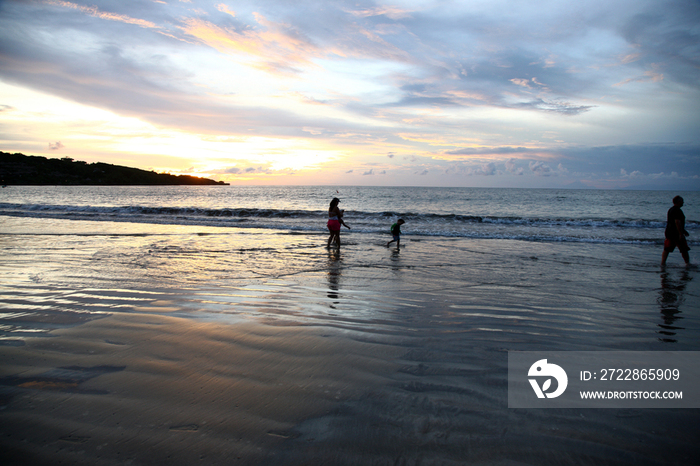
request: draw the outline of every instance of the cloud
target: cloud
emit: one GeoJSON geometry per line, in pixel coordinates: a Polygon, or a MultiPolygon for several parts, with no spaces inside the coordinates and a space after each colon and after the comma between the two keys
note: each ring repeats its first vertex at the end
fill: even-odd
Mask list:
{"type": "Polygon", "coordinates": [[[700,58],[697,53],[700,34],[694,26],[700,23],[700,10],[696,2],[661,3],[654,11],[643,11],[626,17],[618,23],[617,32],[630,44],[634,46],[633,60],[625,63],[644,71],[643,76],[626,79],[619,84],[634,82],[658,82],[662,79],[693,87],[697,90],[700,86],[697,73],[700,58]]]}
{"type": "Polygon", "coordinates": [[[525,79],[517,78],[514,78],[510,79],[510,81],[519,86],[523,87],[530,88],[530,85],[529,80],[525,79]]]}
{"type": "Polygon", "coordinates": [[[223,169],[210,171],[212,173],[224,175],[243,175],[262,174],[285,173],[289,174],[292,172],[289,170],[271,170],[271,169],[259,166],[257,167],[249,166],[244,168],[236,167],[231,167],[223,169]]]}
{"type": "Polygon", "coordinates": [[[94,6],[85,6],[76,4],[71,2],[55,0],[43,0],[47,4],[65,8],[69,8],[77,10],[90,16],[104,20],[114,21],[134,25],[145,28],[157,29],[157,26],[152,22],[136,18],[126,15],[103,11],[94,6]]]}
{"type": "Polygon", "coordinates": [[[534,161],[529,163],[529,168],[535,175],[540,176],[552,176],[557,174],[549,166],[544,163],[540,161],[534,161]]]}
{"type": "Polygon", "coordinates": [[[556,169],[552,169],[549,165],[541,161],[531,161],[528,165],[532,173],[537,176],[541,176],[545,177],[562,175],[568,171],[560,162],[556,169]]]}
{"type": "Polygon", "coordinates": [[[645,174],[640,171],[636,170],[630,173],[628,173],[625,169],[621,169],[620,172],[621,177],[626,178],[638,178],[644,176],[644,175],[645,174]]]}
{"type": "MultiPolygon", "coordinates": [[[[439,176],[474,175],[470,183],[575,183],[582,179],[623,178],[630,184],[670,181],[669,175],[654,177],[649,174],[677,173],[677,180],[692,180],[700,174],[699,152],[700,59],[698,54],[700,9],[695,2],[601,2],[578,4],[555,0],[542,7],[485,3],[479,5],[426,1],[396,4],[326,2],[323,9],[303,2],[290,9],[288,2],[196,2],[107,2],[51,1],[0,2],[0,85],[5,92],[0,114],[6,141],[58,151],[44,141],[81,133],[85,138],[70,138],[71,151],[85,142],[106,155],[117,152],[115,144],[138,146],[127,134],[104,139],[105,127],[74,116],[51,120],[46,115],[62,114],[63,104],[45,109],[13,95],[16,88],[34,92],[138,122],[156,133],[186,140],[203,165],[208,157],[220,163],[220,153],[267,153],[249,146],[259,143],[274,146],[274,156],[307,157],[308,153],[331,154],[321,172],[354,173],[348,167],[378,166],[363,173],[379,174],[392,158],[391,174],[406,173],[406,184],[443,183],[439,176]]],[[[230,173],[276,174],[264,160],[241,158],[230,173]]]]}
{"type": "Polygon", "coordinates": [[[186,18],[180,27],[184,33],[213,48],[225,54],[236,53],[246,55],[258,59],[251,65],[269,72],[278,73],[300,73],[300,67],[313,66],[310,58],[322,55],[322,51],[303,34],[290,25],[271,21],[261,14],[255,14],[256,25],[251,29],[242,25],[235,27],[223,27],[208,21],[197,18],[186,18]]]}
{"type": "Polygon", "coordinates": [[[56,143],[48,143],[49,150],[56,151],[54,150],[59,150],[65,148],[64,143],[63,145],[61,141],[57,141],[56,143]]]}
{"type": "Polygon", "coordinates": [[[492,162],[488,163],[482,164],[480,168],[473,172],[477,175],[488,176],[494,176],[496,173],[496,164],[492,162]]]}
{"type": "Polygon", "coordinates": [[[445,171],[446,174],[454,174],[468,176],[483,176],[487,177],[491,176],[495,176],[500,173],[497,169],[497,165],[493,161],[488,163],[483,163],[476,166],[470,166],[465,163],[458,163],[450,165],[445,171]]]}
{"type": "Polygon", "coordinates": [[[632,83],[637,82],[642,83],[647,82],[654,83],[663,81],[664,75],[658,71],[660,68],[658,64],[652,64],[652,70],[645,71],[643,76],[625,79],[625,80],[618,83],[614,84],[614,86],[621,86],[632,83]]]}
{"type": "Polygon", "coordinates": [[[319,128],[305,127],[301,129],[303,130],[301,131],[307,132],[313,135],[318,135],[323,134],[323,133],[325,129],[323,128],[319,128]]]}
{"type": "Polygon", "coordinates": [[[392,6],[384,6],[380,7],[377,7],[360,10],[345,10],[357,18],[364,18],[378,16],[385,16],[389,18],[397,20],[400,19],[409,18],[411,11],[392,6]]]}
{"type": "Polygon", "coordinates": [[[524,171],[523,167],[518,167],[516,164],[516,159],[508,159],[505,163],[506,172],[513,174],[519,175],[523,175],[524,171]]]}
{"type": "Polygon", "coordinates": [[[222,3],[222,4],[217,5],[217,9],[222,12],[223,12],[233,17],[235,17],[236,16],[235,11],[231,10],[227,5],[222,3]]]}
{"type": "Polygon", "coordinates": [[[494,154],[499,155],[537,153],[538,149],[522,147],[499,146],[491,147],[485,147],[481,146],[479,147],[469,147],[446,151],[445,154],[452,155],[490,155],[494,154]]]}
{"type": "Polygon", "coordinates": [[[567,102],[559,101],[550,101],[543,99],[535,99],[527,102],[523,102],[511,105],[511,108],[538,110],[566,115],[574,116],[591,110],[595,106],[587,105],[578,105],[567,102]]]}

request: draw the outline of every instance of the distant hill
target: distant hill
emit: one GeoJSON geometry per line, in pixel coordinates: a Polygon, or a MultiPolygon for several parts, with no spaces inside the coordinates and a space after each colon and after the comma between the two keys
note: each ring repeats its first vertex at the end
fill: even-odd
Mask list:
{"type": "Polygon", "coordinates": [[[81,161],[75,161],[71,158],[51,159],[40,156],[29,156],[18,153],[13,154],[0,152],[0,185],[7,185],[229,185],[220,181],[186,175],[174,175],[103,163],[88,163],[81,161]]]}

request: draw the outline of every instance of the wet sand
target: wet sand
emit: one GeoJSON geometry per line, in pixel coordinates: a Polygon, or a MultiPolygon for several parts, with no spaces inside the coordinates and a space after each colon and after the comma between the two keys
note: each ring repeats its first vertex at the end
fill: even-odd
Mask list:
{"type": "Polygon", "coordinates": [[[482,464],[486,465],[597,464],[694,464],[698,454],[698,410],[630,409],[507,409],[507,352],[514,350],[698,350],[698,271],[673,264],[660,271],[657,251],[632,247],[526,244],[514,241],[407,240],[402,251],[384,248],[380,238],[367,241],[348,235],[340,252],[323,248],[324,237],[311,235],[246,235],[194,234],[187,231],[155,237],[147,235],[63,236],[26,236],[2,240],[2,323],[7,331],[0,343],[0,449],[3,464],[182,464],[307,465],[482,464]]]}
{"type": "Polygon", "coordinates": [[[22,464],[82,464],[166,464],[194,464],[201,460],[209,464],[230,464],[232,459],[253,465],[265,460],[282,441],[300,435],[293,429],[301,420],[327,415],[337,403],[358,398],[361,387],[375,385],[382,374],[396,371],[396,366],[373,354],[387,354],[382,345],[334,338],[325,331],[243,323],[234,326],[199,322],[165,315],[133,313],[99,319],[71,329],[56,331],[54,337],[29,341],[26,346],[3,348],[3,448],[5,459],[22,464]]]}

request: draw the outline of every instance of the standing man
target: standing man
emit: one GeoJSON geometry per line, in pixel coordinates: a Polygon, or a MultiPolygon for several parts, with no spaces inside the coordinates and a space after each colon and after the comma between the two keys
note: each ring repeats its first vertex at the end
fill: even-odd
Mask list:
{"type": "Polygon", "coordinates": [[[661,265],[665,265],[669,252],[670,254],[677,246],[687,266],[690,263],[688,254],[689,248],[685,237],[688,236],[688,232],[684,229],[685,223],[685,216],[681,209],[684,204],[684,199],[680,196],[673,197],[673,207],[670,208],[667,215],[667,225],[665,231],[665,239],[661,265]]]}

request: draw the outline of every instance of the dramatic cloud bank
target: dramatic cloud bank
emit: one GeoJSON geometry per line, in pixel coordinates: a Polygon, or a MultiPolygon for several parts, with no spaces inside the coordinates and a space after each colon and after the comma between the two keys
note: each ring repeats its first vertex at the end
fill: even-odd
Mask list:
{"type": "Polygon", "coordinates": [[[162,171],[217,177],[233,183],[280,184],[341,184],[672,189],[700,189],[700,3],[694,0],[546,1],[536,3],[504,0],[449,2],[433,0],[288,2],[171,0],[119,1],[5,0],[0,7],[0,150],[123,164],[162,171]]]}

